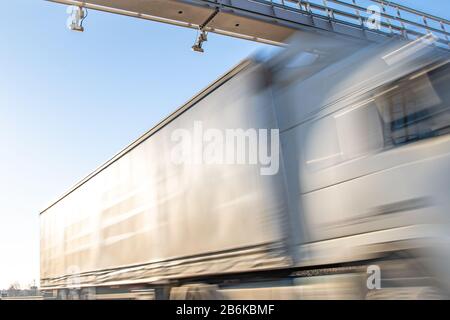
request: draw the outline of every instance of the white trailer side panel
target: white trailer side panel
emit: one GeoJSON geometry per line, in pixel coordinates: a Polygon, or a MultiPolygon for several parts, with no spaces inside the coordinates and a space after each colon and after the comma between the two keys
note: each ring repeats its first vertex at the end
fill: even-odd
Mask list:
{"type": "MultiPolygon", "coordinates": [[[[286,205],[281,167],[277,175],[266,176],[260,175],[260,165],[175,163],[171,157],[175,144],[171,137],[175,129],[186,129],[194,139],[201,125],[203,130],[213,128],[223,133],[226,129],[277,128],[272,102],[264,83],[264,74],[260,68],[246,62],[201,94],[201,99],[170,117],[156,130],[151,131],[138,143],[127,149],[80,184],[41,214],[41,287],[46,288],[68,286],[75,281],[77,285],[90,285],[147,282],[165,278],[239,271],[247,271],[286,266],[291,262],[285,250],[285,222],[286,205]]],[[[196,148],[184,145],[189,157],[196,148]]]]}

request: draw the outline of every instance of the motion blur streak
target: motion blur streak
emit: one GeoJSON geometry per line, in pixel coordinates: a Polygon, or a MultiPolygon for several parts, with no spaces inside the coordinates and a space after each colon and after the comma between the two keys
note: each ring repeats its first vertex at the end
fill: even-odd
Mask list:
{"type": "MultiPolygon", "coordinates": [[[[258,55],[241,63],[80,183],[41,213],[41,284],[46,298],[95,299],[328,299],[448,298],[450,291],[450,247],[449,238],[450,186],[450,92],[448,52],[431,45],[404,51],[411,43],[396,38],[377,45],[335,36],[325,39],[318,34],[293,37],[290,46],[269,57],[258,55]],[[191,130],[196,121],[217,133],[230,129],[253,130],[279,130],[279,171],[272,175],[260,175],[261,163],[176,163],[170,159],[175,145],[170,138],[175,129],[191,130]],[[401,53],[401,59],[395,59],[396,51],[401,53]]],[[[184,148],[184,152],[206,151],[214,141],[211,136],[206,145],[184,148]]],[[[257,151],[243,138],[247,153],[257,151]]]]}

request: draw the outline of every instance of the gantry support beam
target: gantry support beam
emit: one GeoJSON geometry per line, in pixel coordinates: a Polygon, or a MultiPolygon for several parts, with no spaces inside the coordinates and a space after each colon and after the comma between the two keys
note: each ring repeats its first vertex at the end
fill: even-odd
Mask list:
{"type": "Polygon", "coordinates": [[[367,27],[367,21],[371,15],[370,9],[358,5],[356,0],[323,0],[321,4],[307,0],[89,0],[85,1],[71,0],[46,0],[53,2],[69,5],[74,5],[97,10],[197,29],[218,9],[218,14],[207,24],[206,31],[267,43],[282,45],[295,31],[306,32],[320,32],[326,34],[343,35],[358,39],[373,41],[380,41],[388,36],[397,35],[409,38],[419,37],[431,32],[436,35],[441,46],[448,48],[450,35],[448,31],[449,21],[393,3],[380,0],[369,0],[379,8],[378,15],[380,19],[378,29],[367,27]],[[412,21],[405,18],[404,13],[417,16],[418,20],[412,21]]]}

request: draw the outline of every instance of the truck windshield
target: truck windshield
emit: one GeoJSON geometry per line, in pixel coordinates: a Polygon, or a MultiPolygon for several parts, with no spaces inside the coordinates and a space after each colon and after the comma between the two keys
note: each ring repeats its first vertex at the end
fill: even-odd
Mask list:
{"type": "Polygon", "coordinates": [[[384,123],[384,133],[385,147],[396,146],[450,133],[450,70],[449,61],[445,61],[410,75],[393,83],[388,87],[383,89],[384,93],[377,95],[376,102],[384,123]]]}

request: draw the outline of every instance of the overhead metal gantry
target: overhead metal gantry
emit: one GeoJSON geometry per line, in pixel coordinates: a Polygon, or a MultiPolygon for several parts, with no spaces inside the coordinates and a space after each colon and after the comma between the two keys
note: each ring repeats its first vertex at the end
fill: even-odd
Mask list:
{"type": "Polygon", "coordinates": [[[436,45],[448,49],[450,48],[450,21],[388,1],[380,0],[89,0],[85,1],[69,0],[46,0],[53,2],[155,21],[252,40],[260,42],[281,45],[291,36],[294,31],[307,32],[319,32],[338,34],[371,41],[379,41],[388,36],[396,35],[410,39],[414,39],[432,33],[436,39],[436,45]]]}

